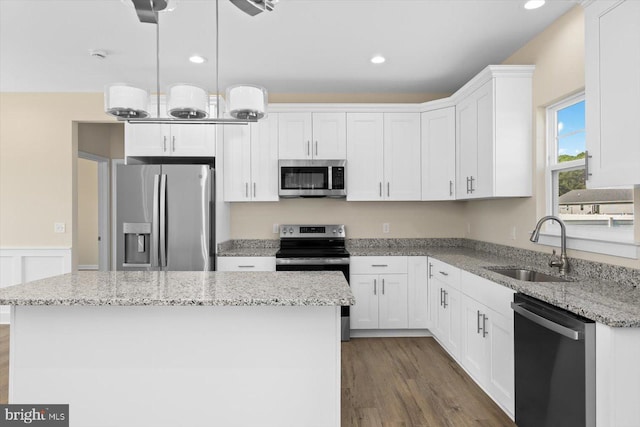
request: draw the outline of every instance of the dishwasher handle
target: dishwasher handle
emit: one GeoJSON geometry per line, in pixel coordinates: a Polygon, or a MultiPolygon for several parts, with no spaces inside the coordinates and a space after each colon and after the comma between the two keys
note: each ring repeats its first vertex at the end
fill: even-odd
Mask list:
{"type": "Polygon", "coordinates": [[[539,325],[575,341],[579,341],[584,339],[584,333],[565,326],[561,325],[535,313],[526,309],[523,303],[519,303],[511,302],[511,307],[514,311],[514,312],[539,325]]]}

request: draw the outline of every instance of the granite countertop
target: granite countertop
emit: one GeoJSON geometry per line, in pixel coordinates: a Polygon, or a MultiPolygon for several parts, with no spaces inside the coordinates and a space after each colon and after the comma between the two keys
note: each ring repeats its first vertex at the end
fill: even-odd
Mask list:
{"type": "Polygon", "coordinates": [[[246,239],[226,241],[218,246],[217,257],[275,257],[276,253],[279,249],[279,240],[246,239]]]}
{"type": "MultiPolygon", "coordinates": [[[[465,247],[393,247],[349,248],[351,256],[429,256],[463,270],[551,304],[587,318],[614,327],[640,327],[640,287],[616,280],[615,275],[608,280],[577,275],[574,273],[567,276],[568,282],[527,282],[504,276],[486,268],[499,266],[508,267],[527,268],[559,277],[557,271],[541,265],[533,258],[518,257],[520,251],[514,250],[512,256],[502,253],[493,253],[465,247]]],[[[551,254],[541,254],[546,260],[551,254]]]]}
{"type": "Polygon", "coordinates": [[[217,253],[217,257],[275,257],[276,253],[280,248],[261,248],[239,247],[228,248],[217,253]]]}
{"type": "Polygon", "coordinates": [[[48,278],[0,289],[0,305],[76,305],[91,306],[106,305],[129,306],[322,306],[346,306],[355,304],[355,299],[342,272],[126,272],[122,271],[108,272],[90,272],[83,271],[48,278]]]}

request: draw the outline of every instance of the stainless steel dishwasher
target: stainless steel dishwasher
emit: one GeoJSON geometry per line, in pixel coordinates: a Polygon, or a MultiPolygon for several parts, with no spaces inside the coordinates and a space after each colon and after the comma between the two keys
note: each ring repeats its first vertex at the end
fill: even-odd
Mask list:
{"type": "Polygon", "coordinates": [[[531,297],[517,293],[511,305],[514,311],[515,365],[515,420],[518,427],[595,427],[595,326],[594,322],[531,297]]]}

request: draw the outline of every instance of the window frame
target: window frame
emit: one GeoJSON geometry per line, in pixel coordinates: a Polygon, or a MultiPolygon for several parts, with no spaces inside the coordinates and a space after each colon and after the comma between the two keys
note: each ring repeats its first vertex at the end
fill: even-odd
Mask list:
{"type": "MultiPolygon", "coordinates": [[[[560,172],[585,168],[585,160],[581,159],[558,163],[557,112],[574,104],[585,101],[585,92],[583,91],[564,98],[558,102],[545,107],[545,146],[546,152],[545,175],[545,215],[559,215],[559,206],[557,202],[559,198],[557,180],[560,172]]],[[[567,227],[567,248],[589,252],[598,253],[633,259],[640,259],[640,245],[634,241],[634,232],[617,233],[613,232],[610,236],[603,236],[602,232],[590,233],[588,228],[578,228],[589,226],[572,225],[567,227]]],[[[556,223],[547,222],[541,233],[539,244],[560,247],[560,228],[556,223]]]]}

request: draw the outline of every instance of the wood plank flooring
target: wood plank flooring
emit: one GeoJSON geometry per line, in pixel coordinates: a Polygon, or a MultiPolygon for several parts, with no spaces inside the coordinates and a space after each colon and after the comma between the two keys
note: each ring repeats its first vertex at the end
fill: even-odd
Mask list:
{"type": "MultiPolygon", "coordinates": [[[[502,427],[515,427],[515,425],[443,350],[432,338],[359,338],[342,344],[342,427],[502,427]]],[[[0,325],[0,403],[7,403],[8,393],[9,325],[0,325]]]]}
{"type": "Polygon", "coordinates": [[[9,363],[9,333],[10,327],[7,325],[0,325],[0,404],[4,404],[8,403],[8,385],[9,363]]]}
{"type": "Polygon", "coordinates": [[[445,352],[433,338],[360,338],[342,344],[342,427],[485,427],[516,426],[502,411],[445,352]]]}

